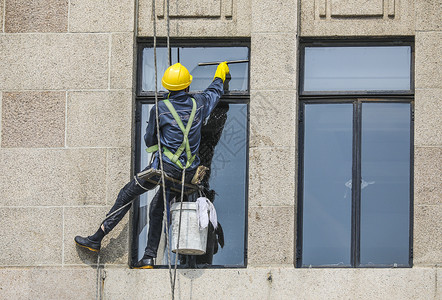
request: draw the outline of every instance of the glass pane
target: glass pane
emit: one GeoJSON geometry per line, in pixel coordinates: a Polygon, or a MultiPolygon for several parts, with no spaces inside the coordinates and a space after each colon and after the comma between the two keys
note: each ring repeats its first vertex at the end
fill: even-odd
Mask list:
{"type": "MultiPolygon", "coordinates": [[[[187,68],[193,77],[193,81],[190,87],[190,91],[203,91],[212,82],[216,69],[217,65],[209,66],[198,66],[198,63],[203,62],[232,61],[231,60],[248,60],[248,47],[208,47],[206,48],[171,48],[172,54],[171,58],[173,64],[179,61],[187,68]]],[[[155,91],[154,80],[155,75],[154,71],[153,48],[143,48],[143,55],[142,80],[142,91],[155,91]]],[[[248,91],[248,63],[229,64],[232,79],[230,80],[229,87],[230,91],[248,91]]],[[[158,87],[158,91],[166,91],[161,82],[162,76],[168,67],[167,58],[167,48],[157,48],[157,63],[158,77],[157,81],[158,87]]]]}
{"type": "Polygon", "coordinates": [[[305,47],[304,83],[304,91],[387,91],[410,90],[411,58],[411,47],[407,46],[392,46],[388,47],[305,47]]]}
{"type": "Polygon", "coordinates": [[[351,186],[352,172],[352,138],[353,104],[305,104],[304,166],[303,207],[303,247],[302,262],[304,266],[317,266],[321,265],[346,266],[350,265],[351,239],[351,222],[352,200],[351,186]]]}
{"type": "MultiPolygon", "coordinates": [[[[247,182],[247,104],[228,104],[220,102],[203,128],[200,150],[201,164],[209,167],[210,171],[206,178],[204,185],[216,193],[214,204],[216,208],[218,220],[223,230],[225,243],[224,248],[219,247],[218,252],[211,257],[213,265],[244,265],[245,249],[245,214],[247,182]]],[[[142,257],[147,243],[148,221],[148,207],[155,193],[150,191],[140,197],[138,232],[138,260],[142,257]]],[[[141,155],[140,164],[142,168],[147,165],[150,158],[144,150],[144,135],[150,110],[153,105],[147,104],[142,104],[142,128],[138,143],[141,155]]],[[[167,264],[167,258],[165,254],[165,240],[164,235],[161,240],[156,264],[167,264]]]]}
{"type": "Polygon", "coordinates": [[[362,108],[362,167],[361,204],[361,250],[360,257],[362,265],[383,264],[389,264],[408,265],[409,256],[410,178],[410,103],[363,103],[362,108]]]}
{"type": "MultiPolygon", "coordinates": [[[[188,68],[193,77],[193,81],[190,87],[191,90],[196,91],[203,91],[212,82],[217,66],[198,66],[198,63],[203,62],[231,61],[234,60],[248,60],[248,47],[211,47],[209,48],[180,48],[179,56],[180,58],[180,62],[188,68]]],[[[229,84],[229,91],[244,91],[248,90],[248,63],[229,64],[230,73],[232,78],[229,84]]]]}

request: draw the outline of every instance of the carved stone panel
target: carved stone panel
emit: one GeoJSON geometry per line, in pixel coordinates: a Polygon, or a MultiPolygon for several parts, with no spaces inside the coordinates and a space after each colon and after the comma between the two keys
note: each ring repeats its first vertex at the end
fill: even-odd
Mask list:
{"type": "MultiPolygon", "coordinates": [[[[169,16],[172,18],[219,18],[223,16],[228,17],[232,17],[232,12],[233,0],[194,0],[190,1],[176,0],[169,0],[169,16]]],[[[166,15],[167,0],[157,0],[157,17],[161,18],[166,15]]]]}
{"type": "Polygon", "coordinates": [[[383,16],[383,12],[384,0],[331,0],[331,17],[338,17],[343,16],[341,17],[364,16],[383,16]]]}
{"type": "Polygon", "coordinates": [[[333,19],[334,18],[373,18],[394,17],[395,13],[395,5],[398,0],[315,0],[315,14],[321,18],[333,19]]]}

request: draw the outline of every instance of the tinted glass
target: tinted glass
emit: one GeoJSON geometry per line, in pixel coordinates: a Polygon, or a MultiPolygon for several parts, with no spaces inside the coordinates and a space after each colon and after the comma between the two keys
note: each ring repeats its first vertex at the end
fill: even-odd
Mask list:
{"type": "MultiPolygon", "coordinates": [[[[247,183],[247,104],[229,104],[220,102],[215,109],[207,123],[202,130],[202,138],[200,150],[201,164],[209,167],[210,171],[205,183],[212,190],[216,193],[214,204],[216,208],[218,220],[223,230],[225,243],[224,248],[219,247],[218,252],[213,257],[212,265],[229,265],[240,266],[244,265],[245,233],[245,214],[247,183]]],[[[153,197],[155,192],[151,191],[140,196],[138,229],[138,260],[142,257],[147,243],[148,221],[148,206],[153,197]]],[[[145,131],[150,110],[153,105],[143,104],[141,110],[142,117],[141,124],[141,134],[138,141],[141,155],[140,160],[141,169],[147,165],[150,157],[144,152],[145,147],[143,138],[145,131]]],[[[159,248],[157,264],[167,264],[167,256],[163,255],[165,248],[164,233],[159,248]]]]}
{"type": "MultiPolygon", "coordinates": [[[[193,78],[192,84],[190,86],[190,91],[203,91],[212,82],[216,69],[217,65],[205,66],[197,66],[201,62],[213,62],[239,60],[248,60],[248,47],[198,47],[196,48],[171,48],[172,55],[171,56],[172,64],[178,62],[184,65],[189,71],[193,78]]],[[[248,91],[248,63],[229,64],[229,68],[232,79],[230,80],[229,87],[230,91],[248,91]]],[[[153,48],[143,48],[143,55],[142,78],[142,91],[155,91],[154,80],[154,71],[153,48]]],[[[163,91],[165,90],[161,83],[161,79],[164,72],[168,68],[167,55],[167,48],[161,47],[157,47],[158,90],[163,91]]]]}
{"type": "Polygon", "coordinates": [[[411,47],[407,46],[373,47],[305,47],[304,82],[303,91],[389,91],[410,90],[411,62],[411,47]]]}
{"type": "Polygon", "coordinates": [[[352,195],[351,191],[352,177],[352,126],[353,104],[305,104],[305,118],[303,196],[303,247],[302,260],[304,266],[318,266],[322,265],[335,266],[350,266],[352,195]]]}
{"type": "Polygon", "coordinates": [[[361,214],[361,242],[360,259],[362,265],[383,264],[389,264],[408,265],[409,253],[410,187],[410,103],[363,103],[362,108],[362,155],[361,214]]]}

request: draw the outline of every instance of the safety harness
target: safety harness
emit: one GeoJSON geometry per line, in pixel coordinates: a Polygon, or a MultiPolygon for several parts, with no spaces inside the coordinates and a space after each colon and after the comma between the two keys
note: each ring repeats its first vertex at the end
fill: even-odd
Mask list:
{"type": "MultiPolygon", "coordinates": [[[[162,145],[163,152],[166,157],[173,163],[182,169],[186,169],[191,166],[196,156],[197,155],[192,155],[189,142],[188,135],[190,131],[192,124],[194,120],[197,108],[196,102],[194,98],[191,98],[193,103],[192,110],[186,127],[185,128],[178,114],[168,99],[164,99],[163,101],[169,110],[183,134],[183,142],[174,154],[166,147],[162,145]],[[184,167],[179,158],[185,149],[186,153],[187,161],[184,167]]],[[[158,151],[158,145],[154,145],[146,149],[147,152],[150,153],[158,151]]]]}

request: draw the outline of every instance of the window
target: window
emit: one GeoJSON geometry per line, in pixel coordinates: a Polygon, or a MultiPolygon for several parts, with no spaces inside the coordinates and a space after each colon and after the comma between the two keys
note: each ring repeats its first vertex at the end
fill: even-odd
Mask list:
{"type": "Polygon", "coordinates": [[[298,222],[297,267],[371,267],[380,266],[411,267],[412,239],[412,139],[413,91],[411,70],[412,62],[412,43],[386,43],[382,42],[362,43],[337,42],[325,43],[305,42],[301,48],[300,105],[300,138],[298,222]]]}
{"type": "MultiPolygon", "coordinates": [[[[224,235],[225,244],[223,248],[219,247],[217,254],[200,257],[188,257],[179,261],[180,267],[223,267],[244,267],[246,263],[246,217],[248,182],[248,114],[249,92],[249,68],[247,62],[229,65],[232,78],[229,84],[229,89],[222,98],[202,130],[202,139],[199,153],[202,165],[208,166],[210,170],[206,184],[214,191],[215,199],[214,203],[224,235]]],[[[191,42],[184,40],[171,40],[171,64],[179,62],[188,68],[194,79],[190,87],[190,93],[204,90],[212,80],[217,66],[198,66],[198,62],[205,62],[231,60],[249,60],[249,40],[208,40],[191,42]]],[[[143,138],[147,124],[149,113],[154,103],[154,78],[153,43],[149,41],[140,41],[139,46],[137,98],[136,105],[136,172],[147,166],[150,158],[146,153],[143,138]]],[[[148,221],[148,207],[156,191],[152,190],[144,194],[136,201],[133,211],[133,225],[132,262],[138,261],[143,255],[147,243],[148,221]]],[[[159,40],[157,51],[158,81],[158,90],[164,89],[161,84],[161,78],[168,65],[167,49],[164,40],[159,40]]],[[[167,256],[166,254],[164,232],[155,264],[167,266],[167,256]]],[[[172,263],[176,260],[172,254],[172,263]]],[[[160,91],[158,99],[162,99],[160,91]]]]}

